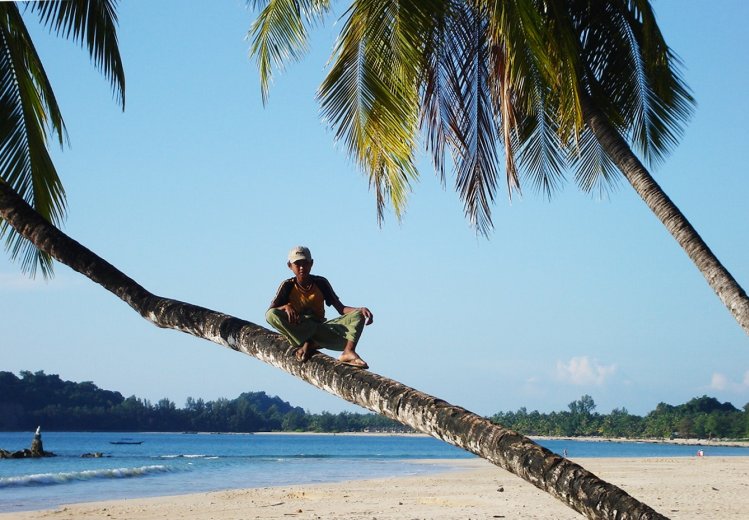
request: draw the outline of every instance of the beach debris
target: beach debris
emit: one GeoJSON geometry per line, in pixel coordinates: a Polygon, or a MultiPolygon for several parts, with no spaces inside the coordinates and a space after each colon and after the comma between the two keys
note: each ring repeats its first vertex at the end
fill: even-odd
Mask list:
{"type": "Polygon", "coordinates": [[[44,451],[41,436],[41,427],[38,426],[33,438],[30,449],[25,449],[12,452],[0,449],[0,459],[14,459],[29,458],[52,457],[56,455],[53,453],[44,451]]]}
{"type": "Polygon", "coordinates": [[[260,507],[272,507],[279,506],[284,504],[284,502],[276,502],[278,503],[274,503],[262,505],[258,506],[260,507]]]}
{"type": "Polygon", "coordinates": [[[504,492],[504,488],[505,487],[501,486],[497,489],[497,492],[504,492]]]}

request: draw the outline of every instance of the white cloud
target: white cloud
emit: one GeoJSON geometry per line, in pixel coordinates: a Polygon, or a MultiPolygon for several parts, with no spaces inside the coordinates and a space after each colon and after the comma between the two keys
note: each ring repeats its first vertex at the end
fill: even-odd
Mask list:
{"type": "Polygon", "coordinates": [[[604,384],[606,380],[616,373],[617,369],[617,365],[601,365],[597,361],[586,356],[572,357],[568,362],[557,361],[556,368],[557,376],[561,381],[580,386],[589,385],[595,385],[600,386],[604,384]]]}
{"type": "Polygon", "coordinates": [[[749,369],[743,375],[743,379],[739,382],[732,381],[727,375],[716,372],[712,374],[711,381],[709,388],[713,390],[720,391],[743,392],[749,390],[749,369]]]}
{"type": "Polygon", "coordinates": [[[727,376],[723,374],[717,373],[713,373],[711,380],[710,388],[716,390],[722,391],[726,389],[729,385],[729,380],[727,376]]]}

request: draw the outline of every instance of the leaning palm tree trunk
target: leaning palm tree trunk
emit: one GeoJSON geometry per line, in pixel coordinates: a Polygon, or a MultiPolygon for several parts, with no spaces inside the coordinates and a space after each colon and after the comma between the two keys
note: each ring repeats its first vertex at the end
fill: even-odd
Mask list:
{"type": "Polygon", "coordinates": [[[635,190],[685,251],[703,275],[711,287],[733,315],[745,332],[749,335],[749,298],[744,290],[713,253],[676,205],[670,199],[635,155],[627,143],[602,115],[587,96],[582,96],[584,119],[602,146],[635,190]]]}
{"type": "Polygon", "coordinates": [[[554,454],[521,435],[489,421],[466,410],[376,374],[337,363],[331,357],[318,353],[305,364],[298,363],[292,353],[292,348],[281,336],[255,324],[201,307],[154,295],[110,264],[50,224],[37,213],[4,182],[0,180],[0,216],[38,248],[99,284],[124,301],[143,317],[158,327],[176,329],[250,355],[296,376],[319,388],[478,455],[526,480],[591,519],[661,519],[666,518],[618,488],[600,479],[580,466],[554,454]]]}

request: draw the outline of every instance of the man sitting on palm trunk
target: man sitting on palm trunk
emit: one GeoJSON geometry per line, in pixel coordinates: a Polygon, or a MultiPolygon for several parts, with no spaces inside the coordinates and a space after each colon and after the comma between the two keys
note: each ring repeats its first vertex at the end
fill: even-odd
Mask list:
{"type": "Polygon", "coordinates": [[[337,361],[359,368],[368,368],[367,364],[356,352],[356,347],[365,325],[373,323],[373,315],[367,307],[349,307],[342,303],[325,277],[309,274],[314,263],[309,248],[299,245],[289,252],[287,265],[295,276],[282,282],[266,314],[266,319],[269,324],[287,338],[293,346],[298,347],[294,354],[300,362],[306,362],[320,347],[342,352],[337,361]],[[324,304],[334,307],[341,316],[326,321],[324,304]]]}

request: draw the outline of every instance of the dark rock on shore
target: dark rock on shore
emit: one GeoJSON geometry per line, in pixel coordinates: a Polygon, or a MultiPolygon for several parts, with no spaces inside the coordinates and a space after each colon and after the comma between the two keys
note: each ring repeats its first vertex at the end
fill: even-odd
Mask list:
{"type": "Polygon", "coordinates": [[[0,449],[0,459],[12,459],[29,458],[52,457],[57,456],[53,453],[49,452],[43,452],[40,454],[29,449],[25,449],[12,452],[0,449]]]}
{"type": "Polygon", "coordinates": [[[55,453],[44,451],[41,436],[41,427],[38,427],[33,438],[30,449],[25,449],[12,452],[6,450],[0,449],[0,459],[12,459],[31,458],[50,457],[54,457],[55,453]]]}
{"type": "Polygon", "coordinates": [[[92,452],[90,453],[85,453],[81,455],[81,458],[102,458],[106,456],[101,452],[92,452]]]}

